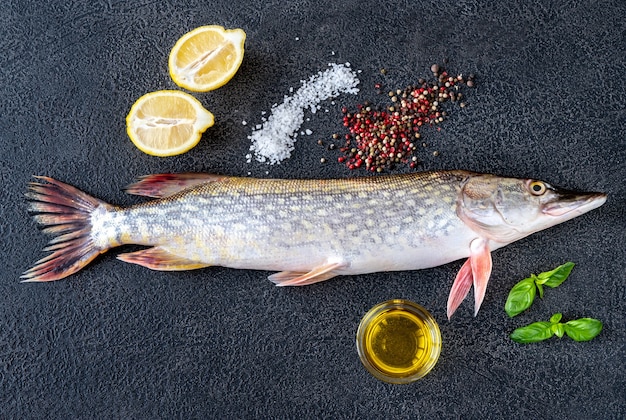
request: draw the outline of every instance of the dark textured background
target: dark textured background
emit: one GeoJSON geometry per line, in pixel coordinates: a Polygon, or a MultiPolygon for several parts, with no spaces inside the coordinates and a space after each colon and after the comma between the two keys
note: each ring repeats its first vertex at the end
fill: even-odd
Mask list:
{"type": "Polygon", "coordinates": [[[7,1],[0,8],[0,173],[3,185],[0,230],[2,239],[0,305],[0,418],[31,418],[384,417],[393,418],[625,418],[625,314],[626,88],[626,5],[622,0],[538,1],[292,1],[7,1]],[[70,279],[47,284],[20,284],[18,276],[40,257],[47,240],[28,215],[23,193],[32,174],[55,176],[107,201],[123,205],[142,201],[121,191],[139,175],[172,171],[198,171],[266,177],[341,177],[358,175],[335,163],[319,164],[319,158],[337,159],[314,142],[340,130],[340,107],[368,99],[385,103],[373,87],[377,81],[394,90],[429,75],[430,64],[446,59],[451,72],[476,73],[478,80],[465,109],[453,108],[441,131],[424,131],[429,149],[420,151],[421,169],[466,169],[524,177],[537,177],[567,188],[608,192],[609,200],[600,209],[494,252],[494,272],[480,314],[474,319],[469,298],[449,323],[445,318],[446,297],[461,261],[424,271],[376,274],[342,278],[304,288],[275,288],[266,278],[269,273],[212,268],[192,272],[160,273],[120,262],[113,250],[70,279]],[[125,135],[125,117],[132,103],[145,92],[175,87],[167,72],[167,54],[183,33],[207,23],[242,28],[248,33],[244,63],[232,81],[215,92],[195,94],[218,120],[195,149],[179,157],[162,159],[143,155],[125,135]],[[380,382],[364,371],[353,342],[360,318],[373,304],[402,296],[426,306],[440,323],[444,342],[440,361],[428,376],[412,385],[396,386],[380,382]],[[316,134],[299,140],[293,157],[277,166],[245,163],[250,127],[294,86],[333,62],[349,62],[360,71],[360,95],[342,97],[304,126],[316,134]],[[514,344],[507,336],[515,327],[546,318],[560,310],[567,319],[588,316],[601,319],[606,329],[589,343],[576,343],[566,338],[528,346],[514,344]],[[568,260],[578,263],[569,280],[523,315],[510,320],[502,309],[509,289],[529,273],[548,270],[568,260]]]}

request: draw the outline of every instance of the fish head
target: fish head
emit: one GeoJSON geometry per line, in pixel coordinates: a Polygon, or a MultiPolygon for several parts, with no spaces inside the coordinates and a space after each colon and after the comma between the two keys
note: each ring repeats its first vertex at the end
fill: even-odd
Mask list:
{"type": "Polygon", "coordinates": [[[490,175],[471,175],[462,186],[457,203],[457,214],[465,224],[484,237],[499,243],[507,244],[539,231],[571,219],[601,206],[606,200],[606,195],[601,193],[577,193],[556,188],[543,181],[531,179],[506,178],[490,175]]]}

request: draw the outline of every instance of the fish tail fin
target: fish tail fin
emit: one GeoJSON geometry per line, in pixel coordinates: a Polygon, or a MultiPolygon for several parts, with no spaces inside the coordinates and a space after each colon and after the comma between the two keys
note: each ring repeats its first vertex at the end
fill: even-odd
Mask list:
{"type": "Polygon", "coordinates": [[[58,280],[66,277],[78,271],[100,254],[106,251],[110,247],[100,248],[93,242],[91,217],[95,209],[112,210],[113,206],[90,196],[74,187],[48,177],[36,177],[40,182],[31,182],[26,196],[30,201],[29,209],[37,223],[41,225],[44,232],[54,236],[44,250],[53,252],[36,262],[34,266],[21,275],[24,282],[42,282],[58,280]]]}

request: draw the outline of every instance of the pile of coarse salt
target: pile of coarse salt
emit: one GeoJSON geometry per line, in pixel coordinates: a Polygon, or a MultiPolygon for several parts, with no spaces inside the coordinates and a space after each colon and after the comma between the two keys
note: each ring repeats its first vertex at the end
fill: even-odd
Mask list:
{"type": "MultiPolygon", "coordinates": [[[[357,86],[359,81],[354,71],[350,69],[350,63],[342,64],[330,63],[328,69],[310,77],[308,81],[302,81],[301,87],[291,96],[285,96],[283,103],[272,107],[271,114],[267,119],[263,118],[263,123],[256,126],[249,138],[252,142],[250,149],[257,161],[274,165],[289,157],[294,149],[297,133],[304,120],[304,113],[307,108],[313,113],[320,109],[319,103],[324,100],[334,98],[343,93],[356,94],[359,90],[357,86]]],[[[249,164],[252,159],[252,153],[245,156],[249,164]]],[[[307,129],[306,134],[312,134],[311,130],[307,129]]]]}

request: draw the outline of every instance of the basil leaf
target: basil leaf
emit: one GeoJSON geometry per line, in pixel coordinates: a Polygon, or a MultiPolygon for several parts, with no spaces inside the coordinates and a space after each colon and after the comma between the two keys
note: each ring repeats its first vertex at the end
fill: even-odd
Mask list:
{"type": "Polygon", "coordinates": [[[560,338],[562,338],[564,334],[564,324],[560,323],[553,323],[551,327],[551,329],[554,334],[560,338]]]}
{"type": "Polygon", "coordinates": [[[603,325],[601,321],[591,318],[580,318],[580,319],[569,321],[564,324],[565,331],[568,336],[576,341],[588,341],[594,338],[601,332],[603,325]]]}
{"type": "Polygon", "coordinates": [[[530,307],[535,298],[536,292],[536,286],[533,278],[526,278],[515,285],[510,291],[505,304],[505,310],[510,317],[513,317],[517,315],[530,307]]]}
{"type": "Polygon", "coordinates": [[[546,322],[536,322],[526,326],[515,329],[510,336],[512,340],[522,344],[538,342],[548,339],[554,334],[551,328],[552,323],[546,322]]]}
{"type": "Polygon", "coordinates": [[[562,313],[556,313],[550,318],[550,322],[553,324],[555,324],[560,322],[562,318],[562,313]]]}
{"type": "Polygon", "coordinates": [[[539,292],[539,295],[541,299],[543,299],[544,291],[543,284],[537,283],[536,281],[536,286],[539,292]]]}
{"type": "Polygon", "coordinates": [[[538,278],[537,283],[553,288],[558,286],[565,281],[571,272],[575,264],[572,262],[568,262],[548,272],[541,273],[536,277],[538,278]]]}

